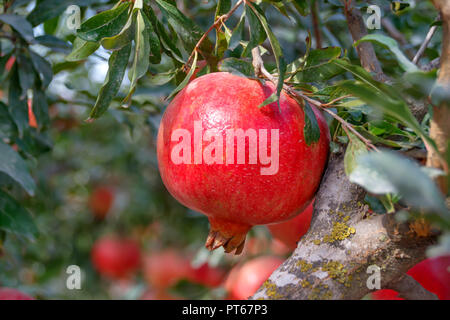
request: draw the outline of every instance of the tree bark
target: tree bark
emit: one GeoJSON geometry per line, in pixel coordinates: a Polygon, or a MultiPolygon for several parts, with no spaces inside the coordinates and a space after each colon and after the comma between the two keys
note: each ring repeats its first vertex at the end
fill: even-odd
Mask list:
{"type": "Polygon", "coordinates": [[[397,223],[393,215],[389,214],[379,215],[368,212],[367,206],[363,204],[365,193],[363,189],[349,181],[344,171],[343,154],[332,156],[316,197],[310,231],[302,238],[293,254],[270,277],[252,298],[257,299],[360,299],[373,290],[368,288],[367,281],[371,274],[367,273],[368,267],[374,265],[380,268],[381,288],[387,287],[401,277],[410,268],[425,258],[425,249],[436,241],[434,237],[421,238],[406,224],[397,223]]]}
{"type": "Polygon", "coordinates": [[[446,99],[439,106],[433,106],[433,117],[430,124],[430,137],[435,141],[438,150],[441,156],[434,150],[429,147],[429,154],[427,160],[427,165],[436,168],[441,169],[447,174],[438,178],[437,183],[445,196],[449,190],[449,172],[448,163],[443,161],[443,157],[448,151],[450,140],[450,106],[448,99],[450,88],[450,1],[442,0],[434,0],[433,3],[440,12],[443,23],[442,25],[443,35],[441,61],[441,66],[437,84],[443,92],[447,93],[446,99]]]}

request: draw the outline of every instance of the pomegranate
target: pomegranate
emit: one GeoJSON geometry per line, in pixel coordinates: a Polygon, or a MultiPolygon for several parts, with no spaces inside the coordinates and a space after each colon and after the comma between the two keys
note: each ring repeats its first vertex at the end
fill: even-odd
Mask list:
{"type": "Polygon", "coordinates": [[[281,223],[275,224],[271,224],[267,226],[271,233],[274,238],[279,240],[282,242],[292,250],[293,250],[297,247],[297,243],[304,234],[308,231],[310,224],[312,216],[313,210],[313,201],[302,213],[291,219],[287,221],[281,223]]]}
{"type": "Polygon", "coordinates": [[[215,267],[211,267],[208,263],[205,263],[200,266],[196,268],[192,268],[190,272],[187,277],[189,281],[200,284],[204,285],[204,286],[212,288],[217,287],[223,282],[225,276],[225,272],[219,268],[215,267]]]}
{"type": "Polygon", "coordinates": [[[153,253],[147,256],[144,260],[144,275],[148,283],[153,287],[159,289],[165,289],[175,285],[178,281],[188,278],[191,271],[190,261],[177,251],[172,249],[162,251],[153,253]]]}
{"type": "Polygon", "coordinates": [[[111,208],[114,202],[115,195],[112,189],[106,186],[101,186],[96,188],[92,193],[89,199],[89,207],[93,214],[99,219],[103,219],[107,215],[111,208]]]}
{"type": "MultiPolygon", "coordinates": [[[[419,263],[410,269],[407,273],[422,285],[426,289],[431,292],[436,294],[440,300],[450,300],[450,256],[439,256],[441,257],[429,258],[419,263]]],[[[371,297],[376,300],[404,300],[398,296],[398,293],[393,290],[379,290],[372,293],[371,297]]]]}
{"type": "Polygon", "coordinates": [[[35,300],[32,297],[16,289],[11,288],[7,288],[3,287],[4,288],[0,288],[0,300],[35,300]]]}
{"type": "Polygon", "coordinates": [[[274,85],[268,82],[263,85],[260,81],[244,78],[225,72],[203,75],[189,83],[171,102],[164,113],[159,130],[157,145],[158,161],[162,179],[169,192],[184,205],[207,216],[210,223],[210,231],[205,245],[210,251],[223,246],[226,252],[242,253],[246,234],[252,226],[285,221],[302,212],[312,199],[319,185],[327,159],[329,147],[329,131],[321,113],[314,108],[321,134],[319,141],[307,146],[303,132],[305,124],[303,108],[283,91],[279,104],[275,103],[259,108],[257,107],[276,90],[274,85]]]}
{"type": "Polygon", "coordinates": [[[278,267],[282,264],[283,260],[277,257],[271,256],[262,256],[247,262],[241,266],[236,266],[237,270],[233,275],[233,270],[231,271],[226,283],[225,287],[228,291],[230,295],[229,298],[240,300],[246,299],[254,294],[278,267]]]}
{"type": "Polygon", "coordinates": [[[105,236],[96,242],[92,250],[91,254],[93,265],[98,271],[98,272],[107,277],[114,279],[122,279],[131,276],[138,268],[140,264],[140,249],[138,244],[132,239],[121,238],[114,236],[105,236]]]}

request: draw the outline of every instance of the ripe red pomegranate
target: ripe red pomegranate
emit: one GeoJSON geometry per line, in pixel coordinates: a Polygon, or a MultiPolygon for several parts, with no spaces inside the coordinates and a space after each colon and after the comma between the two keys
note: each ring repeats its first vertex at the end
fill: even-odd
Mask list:
{"type": "Polygon", "coordinates": [[[267,226],[271,233],[274,238],[279,240],[288,246],[292,251],[297,247],[297,243],[301,238],[307,232],[309,228],[312,216],[313,210],[313,201],[302,213],[291,219],[287,221],[280,223],[275,224],[271,224],[267,226]]]}
{"type": "Polygon", "coordinates": [[[92,212],[97,218],[102,219],[107,215],[111,208],[114,202],[115,195],[113,190],[106,186],[100,186],[95,189],[90,196],[89,201],[89,207],[92,212]]]}
{"type": "Polygon", "coordinates": [[[174,249],[169,249],[163,251],[151,253],[151,254],[144,258],[144,276],[151,287],[159,289],[165,289],[175,285],[178,281],[188,278],[191,271],[190,261],[174,249]]]}
{"type": "Polygon", "coordinates": [[[114,279],[122,279],[131,276],[139,267],[141,258],[139,245],[134,240],[125,238],[121,238],[114,236],[105,236],[96,242],[92,249],[91,256],[94,267],[98,270],[98,272],[107,277],[114,279]]]}
{"type": "MultiPolygon", "coordinates": [[[[450,256],[441,256],[439,257],[427,259],[419,263],[409,270],[407,273],[422,285],[427,290],[436,294],[440,300],[450,300],[450,256]]],[[[371,294],[372,298],[376,300],[404,300],[398,296],[398,293],[393,290],[379,290],[371,294]]]]}
{"type": "Polygon", "coordinates": [[[259,109],[258,106],[276,90],[268,81],[264,86],[260,81],[248,79],[224,72],[203,75],[189,83],[171,102],[164,113],[159,130],[157,146],[158,161],[162,179],[170,193],[185,206],[207,215],[211,228],[205,245],[211,251],[223,245],[226,252],[242,253],[246,234],[253,225],[268,224],[287,220],[304,210],[315,195],[328,157],[329,133],[325,120],[320,112],[314,109],[320,128],[321,136],[319,141],[307,146],[303,132],[305,123],[303,109],[294,99],[282,92],[279,106],[275,102],[259,109]]]}
{"type": "Polygon", "coordinates": [[[3,287],[4,288],[0,288],[0,300],[34,300],[34,298],[16,289],[11,288],[7,288],[3,287]]]}
{"type": "Polygon", "coordinates": [[[236,266],[236,270],[232,269],[225,284],[225,288],[229,293],[229,299],[241,300],[246,299],[254,294],[270,276],[283,262],[283,260],[277,257],[271,256],[262,256],[247,262],[241,266],[240,265],[236,266]]]}

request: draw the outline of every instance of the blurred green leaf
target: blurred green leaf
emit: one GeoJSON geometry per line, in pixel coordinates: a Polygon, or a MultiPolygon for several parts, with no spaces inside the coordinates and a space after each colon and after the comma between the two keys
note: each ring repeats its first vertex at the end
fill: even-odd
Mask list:
{"type": "Polygon", "coordinates": [[[8,145],[0,141],[0,171],[6,174],[19,184],[29,195],[33,196],[35,192],[36,187],[34,181],[31,176],[25,162],[19,155],[15,150],[8,145]]]}
{"type": "Polygon", "coordinates": [[[29,52],[32,64],[33,64],[34,68],[39,76],[42,86],[42,88],[47,88],[51,81],[52,81],[53,75],[53,71],[50,63],[45,59],[33,51],[31,49],[29,52]]]}
{"type": "Polygon", "coordinates": [[[357,165],[357,158],[362,155],[367,153],[367,148],[365,144],[355,135],[350,132],[348,133],[349,139],[349,143],[346,150],[344,158],[344,164],[345,172],[349,177],[357,165]]]}
{"type": "Polygon", "coordinates": [[[400,195],[403,201],[408,205],[416,209],[437,214],[446,219],[450,218],[450,212],[446,206],[445,201],[435,183],[421,170],[420,166],[410,160],[391,151],[385,151],[381,152],[374,152],[358,157],[356,167],[350,175],[349,179],[354,183],[359,184],[371,193],[380,194],[392,193],[400,195]]]}
{"type": "Polygon", "coordinates": [[[109,67],[107,75],[103,85],[99,93],[95,104],[90,114],[90,119],[94,119],[100,117],[108,108],[110,104],[113,99],[117,94],[119,90],[124,77],[125,72],[128,62],[131,51],[131,44],[128,45],[119,50],[112,53],[109,60],[109,67]]]}
{"type": "Polygon", "coordinates": [[[416,65],[413,64],[404,54],[399,47],[397,41],[385,35],[379,34],[368,34],[363,37],[352,45],[355,47],[360,44],[358,43],[365,42],[372,42],[381,45],[393,53],[399,63],[400,67],[407,72],[414,72],[419,70],[416,65]]]}
{"type": "Polygon", "coordinates": [[[31,25],[24,17],[14,14],[1,14],[0,17],[0,21],[11,26],[25,41],[29,42],[33,42],[34,40],[34,36],[33,29],[31,25]]]}
{"type": "Polygon", "coordinates": [[[6,193],[0,189],[0,229],[17,234],[25,236],[32,239],[36,235],[38,231],[33,219],[30,213],[14,199],[6,193]]]}

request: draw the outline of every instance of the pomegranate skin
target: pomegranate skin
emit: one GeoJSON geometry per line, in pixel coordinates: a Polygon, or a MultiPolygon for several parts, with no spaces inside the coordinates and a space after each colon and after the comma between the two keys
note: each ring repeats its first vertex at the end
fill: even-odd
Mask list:
{"type": "Polygon", "coordinates": [[[34,298],[16,289],[11,288],[7,288],[3,287],[4,288],[0,288],[0,300],[34,300],[34,298]]]}
{"type": "Polygon", "coordinates": [[[302,213],[287,221],[275,224],[271,224],[267,226],[269,230],[274,238],[279,240],[287,246],[290,250],[294,250],[297,246],[297,243],[301,238],[304,234],[306,234],[309,228],[312,216],[313,210],[313,201],[302,213]]]}
{"type": "MultiPolygon", "coordinates": [[[[317,118],[321,134],[319,141],[308,146],[303,135],[304,123],[304,109],[293,99],[283,92],[280,99],[280,107],[276,102],[260,108],[257,107],[276,90],[272,84],[268,82],[264,85],[258,81],[241,77],[224,72],[203,75],[189,83],[171,102],[164,113],[158,133],[157,146],[158,161],[162,180],[170,193],[182,204],[208,216],[211,226],[206,246],[212,250],[224,245],[226,253],[236,249],[236,254],[241,253],[246,232],[254,225],[267,224],[288,220],[303,210],[311,201],[318,187],[327,161],[329,146],[329,130],[321,113],[312,106],[317,118]],[[257,164],[249,164],[250,153],[248,139],[246,139],[244,164],[236,164],[238,142],[234,139],[234,164],[226,163],[226,138],[228,129],[254,130],[258,133],[260,129],[267,129],[267,156],[271,155],[272,129],[279,130],[279,145],[278,170],[274,170],[273,174],[263,175],[261,169],[269,167],[276,157],[276,152],[271,164],[261,164],[258,145],[257,164]],[[201,123],[202,136],[207,129],[215,129],[222,137],[223,149],[222,163],[195,164],[194,122],[201,123]],[[182,141],[180,139],[172,141],[172,133],[178,129],[186,129],[190,134],[191,164],[185,163],[175,164],[171,158],[172,149],[182,141]]],[[[210,142],[204,139],[201,151],[202,157],[210,142]]]]}

